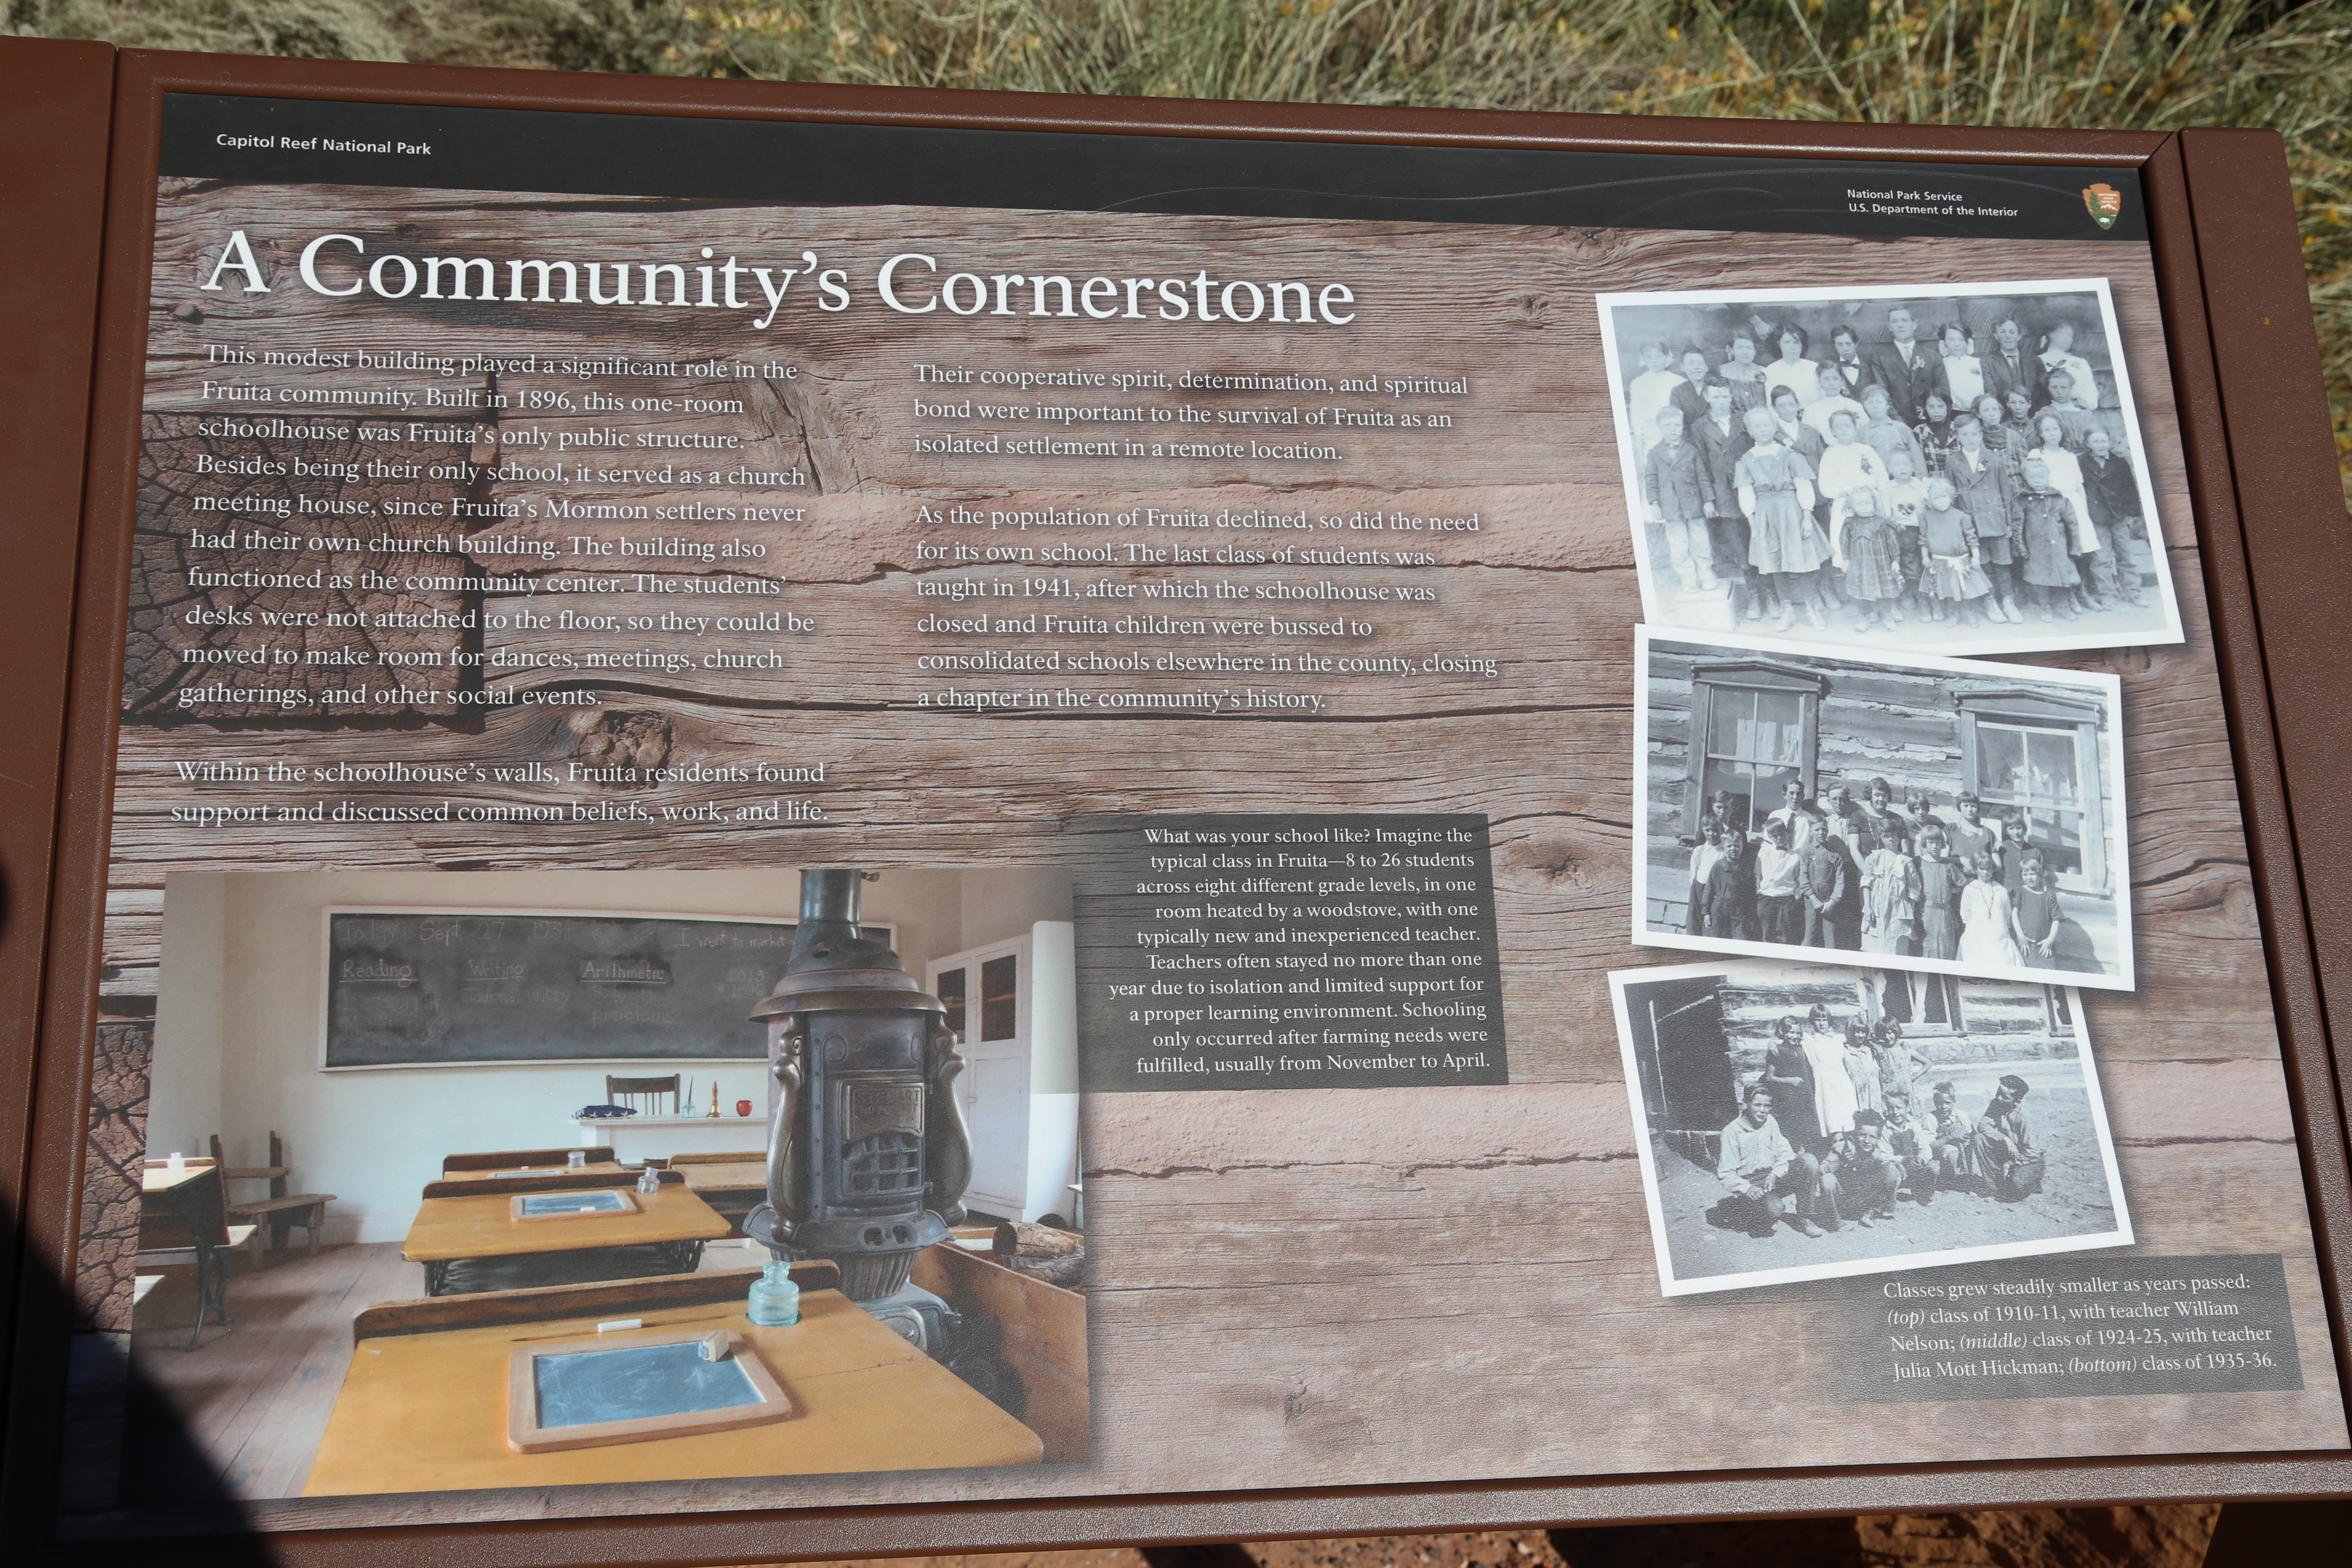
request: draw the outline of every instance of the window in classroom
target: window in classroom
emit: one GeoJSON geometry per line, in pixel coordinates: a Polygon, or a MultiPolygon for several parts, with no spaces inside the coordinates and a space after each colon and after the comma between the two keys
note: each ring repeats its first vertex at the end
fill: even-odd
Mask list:
{"type": "Polygon", "coordinates": [[[1816,675],[1761,659],[1694,668],[1692,733],[1704,742],[1693,748],[1687,826],[1695,834],[1704,816],[1706,803],[1719,794],[1729,796],[1731,823],[1748,834],[1759,831],[1763,820],[1782,805],[1784,786],[1794,780],[1807,800],[1814,795],[1819,701],[1825,682],[1816,675]]]}
{"type": "Polygon", "coordinates": [[[1969,1033],[1958,980],[1952,976],[1890,972],[1885,974],[1879,1003],[1884,1016],[1901,1026],[1906,1035],[1960,1036],[1969,1033]]]}
{"type": "Polygon", "coordinates": [[[2098,762],[2099,716],[2096,706],[2018,692],[1960,693],[1964,769],[1990,817],[2001,820],[2005,836],[2023,832],[2029,844],[2040,847],[2062,887],[2105,890],[2107,878],[2103,802],[2098,762]]]}

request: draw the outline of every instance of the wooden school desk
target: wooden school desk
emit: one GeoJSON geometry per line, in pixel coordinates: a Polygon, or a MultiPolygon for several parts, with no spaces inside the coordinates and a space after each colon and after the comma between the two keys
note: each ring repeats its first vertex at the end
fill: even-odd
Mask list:
{"type": "Polygon", "coordinates": [[[737,1237],[743,1234],[743,1220],[767,1199],[767,1156],[762,1150],[736,1150],[708,1154],[672,1154],[668,1174],[677,1175],[722,1215],[737,1237]]]}
{"type": "Polygon", "coordinates": [[[160,1247],[187,1245],[194,1250],[198,1310],[187,1349],[196,1349],[208,1313],[222,1325],[231,1322],[225,1303],[231,1248],[254,1236],[255,1226],[228,1227],[226,1224],[225,1190],[220,1165],[213,1160],[189,1160],[176,1172],[163,1161],[150,1161],[142,1167],[142,1245],[160,1247]]]}
{"type": "Polygon", "coordinates": [[[562,1147],[453,1152],[443,1157],[442,1173],[445,1180],[469,1174],[510,1171],[524,1168],[562,1170],[568,1168],[568,1157],[574,1152],[582,1154],[587,1166],[609,1168],[616,1157],[609,1147],[572,1146],[562,1147]]]}
{"type": "Polygon", "coordinates": [[[766,1199],[767,1173],[764,1157],[757,1154],[731,1159],[692,1154],[672,1157],[669,1173],[682,1177],[688,1189],[704,1197],[730,1225],[730,1234],[740,1235],[743,1222],[752,1209],[766,1199]]]}
{"type": "Polygon", "coordinates": [[[509,1193],[460,1197],[425,1197],[403,1246],[403,1258],[425,1264],[428,1296],[442,1293],[449,1265],[456,1261],[656,1244],[672,1251],[679,1269],[691,1269],[703,1242],[729,1235],[730,1223],[682,1184],[666,1184],[652,1194],[630,1193],[635,1205],[630,1212],[519,1222],[512,1217],[509,1193]]]}
{"type": "Polygon", "coordinates": [[[146,1162],[142,1170],[142,1194],[145,1200],[163,1200],[167,1205],[199,1178],[218,1176],[219,1167],[211,1160],[190,1160],[178,1171],[171,1170],[167,1162],[156,1161],[146,1162]]]}
{"type": "Polygon", "coordinates": [[[724,1160],[682,1156],[673,1158],[668,1168],[682,1177],[689,1189],[698,1192],[729,1192],[756,1189],[764,1191],[767,1180],[764,1155],[754,1153],[724,1160]]]}
{"type": "MultiPolygon", "coordinates": [[[[782,1330],[752,1326],[743,1305],[756,1269],[615,1286],[571,1287],[370,1309],[354,1323],[355,1353],[305,1489],[306,1496],[558,1486],[587,1483],[1028,1465],[1043,1456],[1038,1436],[834,1289],[803,1289],[801,1323],[782,1330]],[[791,1418],[761,1426],[533,1455],[515,1454],[506,1444],[509,1354],[523,1342],[595,1337],[597,1323],[639,1316],[646,1332],[727,1328],[749,1339],[796,1408],[791,1418]],[[423,1310],[458,1326],[416,1333],[406,1309],[423,1310]]],[[[604,1335],[617,1346],[626,1332],[604,1335]]]]}

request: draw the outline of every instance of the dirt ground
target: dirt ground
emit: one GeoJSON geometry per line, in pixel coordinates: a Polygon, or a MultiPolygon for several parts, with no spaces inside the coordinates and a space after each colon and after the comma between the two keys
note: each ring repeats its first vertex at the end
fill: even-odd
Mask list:
{"type": "MultiPolygon", "coordinates": [[[[2200,1568],[2221,1510],[2214,1504],[1745,1521],[1714,1523],[1267,1542],[1180,1547],[877,1560],[872,1568],[2200,1568]]],[[[863,1568],[844,1563],[824,1568],[863,1568]]]]}
{"type": "MultiPolygon", "coordinates": [[[[1960,1190],[1937,1193],[1929,1207],[1901,1198],[1895,1217],[1867,1228],[1849,1219],[1839,1232],[1810,1238],[1784,1220],[1769,1238],[1716,1226],[1706,1217],[1726,1196],[1714,1171],[1667,1147],[1656,1148],[1661,1204],[1677,1277],[1684,1280],[1816,1264],[1934,1253],[1948,1249],[2106,1233],[2114,1228],[2115,1215],[2086,1092],[2079,1084],[2038,1086],[2026,1103],[2030,1125],[2048,1161],[2043,1192],[2013,1204],[1960,1190]]],[[[1979,1113],[1990,1094],[1974,1083],[1981,1069],[1960,1086],[1962,1110],[1979,1113]]],[[[2072,1063],[2028,1063],[2038,1078],[2072,1063]]]]}

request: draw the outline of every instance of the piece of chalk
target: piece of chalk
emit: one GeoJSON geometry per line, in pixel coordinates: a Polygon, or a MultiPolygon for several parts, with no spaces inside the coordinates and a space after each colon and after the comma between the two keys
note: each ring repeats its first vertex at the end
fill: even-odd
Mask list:
{"type": "Polygon", "coordinates": [[[596,1331],[599,1334],[608,1331],[639,1329],[643,1326],[643,1320],[638,1318],[602,1322],[596,1325],[596,1331]]]}
{"type": "Polygon", "coordinates": [[[731,1350],[731,1335],[726,1331],[713,1331],[699,1342],[699,1357],[706,1362],[716,1362],[727,1359],[731,1350]]]}

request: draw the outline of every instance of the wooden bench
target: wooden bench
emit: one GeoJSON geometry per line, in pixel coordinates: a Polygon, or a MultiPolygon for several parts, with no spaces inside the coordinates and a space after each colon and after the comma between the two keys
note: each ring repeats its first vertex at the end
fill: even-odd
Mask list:
{"type": "MultiPolygon", "coordinates": [[[[761,1271],[751,1269],[517,1289],[504,1291],[377,1303],[362,1310],[352,1321],[354,1345],[371,1338],[444,1331],[452,1328],[489,1326],[534,1321],[552,1317],[620,1316],[652,1308],[671,1308],[742,1300],[761,1271]]],[[[803,1290],[838,1289],[839,1267],[830,1260],[812,1259],[790,1264],[790,1277],[803,1290]]]]}
{"type": "MultiPolygon", "coordinates": [[[[269,1194],[261,1200],[226,1203],[225,1211],[230,1219],[267,1229],[268,1250],[283,1250],[289,1230],[298,1226],[305,1229],[310,1257],[317,1257],[325,1205],[336,1199],[334,1194],[289,1194],[288,1173],[279,1135],[273,1131],[268,1133],[268,1164],[258,1168],[226,1168],[217,1133],[209,1140],[214,1160],[222,1165],[224,1181],[268,1180],[269,1194]]],[[[257,1268],[263,1259],[263,1247],[255,1246],[257,1268]]]]}

